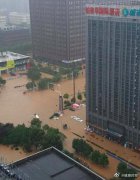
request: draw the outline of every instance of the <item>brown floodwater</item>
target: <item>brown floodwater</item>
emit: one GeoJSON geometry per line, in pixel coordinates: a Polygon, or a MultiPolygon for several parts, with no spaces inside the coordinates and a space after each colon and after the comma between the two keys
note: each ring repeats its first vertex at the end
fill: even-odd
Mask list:
{"type": "MultiPolygon", "coordinates": [[[[28,80],[27,79],[26,77],[22,77],[20,78],[16,78],[9,80],[7,80],[7,82],[6,86],[1,89],[0,98],[0,122],[5,123],[10,122],[16,124],[14,125],[18,124],[25,123],[27,126],[33,117],[32,115],[36,113],[38,114],[43,123],[46,123],[48,119],[52,114],[54,112],[58,110],[58,98],[59,94],[58,90],[62,92],[62,94],[67,93],[71,94],[73,93],[73,89],[72,82],[71,80],[60,83],[60,86],[57,86],[57,92],[50,90],[39,91],[35,91],[24,94],[23,93],[26,89],[26,87],[14,88],[16,86],[20,86],[26,84],[28,80]]],[[[76,91],[81,90],[85,86],[85,82],[84,78],[80,78],[76,80],[77,85],[76,86],[76,91]]]]}
{"type": "MultiPolygon", "coordinates": [[[[33,117],[33,114],[38,114],[43,125],[44,124],[49,123],[49,118],[54,112],[58,111],[58,103],[59,91],[61,91],[62,95],[65,93],[73,94],[73,85],[72,80],[68,80],[61,83],[59,84],[61,85],[56,86],[56,92],[51,90],[37,91],[29,92],[25,94],[22,93],[27,90],[25,86],[17,88],[14,87],[16,86],[20,86],[25,85],[28,81],[29,80],[25,77],[27,76],[17,77],[12,77],[4,76],[7,80],[5,87],[1,88],[0,91],[0,123],[12,123],[15,125],[24,123],[24,124],[28,126],[33,117]]],[[[18,159],[20,159],[26,156],[26,154],[20,149],[19,151],[13,150],[9,147],[4,146],[0,145],[0,156],[4,156],[8,161],[14,161],[18,159]]],[[[81,77],[76,80],[76,90],[77,92],[82,90],[82,92],[85,85],[85,81],[84,77],[81,77]]],[[[57,125],[53,124],[54,127],[61,127],[61,123],[55,124],[57,125]]]]}
{"type": "MultiPolygon", "coordinates": [[[[97,135],[92,136],[89,134],[85,134],[84,129],[86,125],[85,117],[86,117],[85,107],[82,107],[78,110],[74,112],[66,110],[63,117],[58,120],[50,120],[49,118],[54,112],[58,111],[58,101],[59,91],[61,91],[62,95],[65,93],[73,94],[73,84],[72,80],[67,80],[60,83],[57,87],[57,92],[50,90],[39,91],[35,91],[24,94],[22,93],[27,89],[24,87],[18,88],[14,88],[15,86],[24,85],[28,81],[26,77],[21,77],[19,78],[15,78],[7,81],[6,86],[2,89],[0,89],[1,93],[0,94],[0,122],[5,123],[9,122],[15,124],[15,125],[24,123],[28,126],[33,117],[33,114],[37,113],[39,116],[43,124],[47,124],[52,127],[59,128],[67,137],[64,144],[65,148],[72,152],[73,152],[72,146],[72,142],[73,138],[79,138],[75,134],[82,136],[104,148],[109,150],[124,158],[130,162],[140,165],[140,154],[136,153],[117,144],[109,141],[97,135]],[[75,121],[70,117],[74,115],[75,115],[83,120],[82,122],[75,121]],[[66,130],[63,129],[63,124],[68,124],[68,129],[66,130]]],[[[15,161],[29,155],[22,151],[21,149],[17,150],[13,150],[9,147],[4,146],[0,144],[0,156],[5,157],[8,162],[15,161]]],[[[89,163],[89,166],[100,174],[104,176],[108,179],[112,177],[116,171],[117,166],[119,161],[109,157],[110,164],[108,168],[102,168],[94,164],[89,163]]],[[[84,91],[85,85],[85,78],[82,76],[76,79],[76,92],[80,91],[84,91]]],[[[102,152],[104,151],[96,146],[91,144],[94,149],[101,150],[102,152]]]]}

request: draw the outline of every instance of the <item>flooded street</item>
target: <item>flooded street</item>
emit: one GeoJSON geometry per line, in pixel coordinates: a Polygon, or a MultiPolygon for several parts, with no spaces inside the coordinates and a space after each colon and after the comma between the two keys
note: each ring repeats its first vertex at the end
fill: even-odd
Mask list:
{"type": "MultiPolygon", "coordinates": [[[[82,107],[74,112],[67,110],[64,111],[64,115],[57,120],[50,120],[49,118],[54,112],[58,111],[58,97],[61,90],[62,95],[66,93],[73,95],[73,86],[72,80],[68,80],[61,82],[58,87],[57,92],[52,90],[36,91],[31,92],[24,94],[23,93],[26,89],[26,87],[14,88],[15,86],[24,85],[28,81],[26,77],[16,78],[11,80],[7,80],[6,86],[1,90],[0,97],[0,122],[5,123],[12,123],[16,125],[24,123],[28,126],[33,117],[33,114],[37,113],[39,116],[43,124],[47,124],[52,127],[59,128],[67,137],[63,146],[71,152],[73,152],[72,145],[72,140],[75,138],[79,138],[77,135],[84,137],[85,140],[88,140],[97,144],[105,149],[109,150],[124,158],[130,162],[137,164],[139,167],[140,159],[140,154],[136,153],[129,149],[126,149],[118,144],[111,142],[104,138],[97,135],[91,136],[91,134],[86,134],[84,130],[86,126],[86,110],[85,106],[80,106],[82,107]],[[84,121],[78,122],[70,117],[74,115],[80,118],[84,121]],[[63,124],[68,124],[68,129],[63,129],[63,124]]],[[[99,166],[89,162],[89,167],[108,179],[112,177],[116,171],[117,166],[119,161],[111,157],[109,157],[110,164],[108,168],[103,168],[99,166]]],[[[8,162],[15,161],[23,158],[28,155],[20,149],[18,150],[13,150],[9,147],[4,146],[0,144],[0,156],[4,156],[8,162]]],[[[80,91],[84,91],[85,85],[85,78],[81,76],[76,81],[76,92],[80,91]]],[[[106,152],[95,145],[91,144],[93,148],[101,151],[102,152],[106,152]]]]}
{"type": "Polygon", "coordinates": [[[0,145],[0,161],[4,162],[5,163],[10,163],[16,161],[25,157],[26,156],[31,155],[28,153],[27,155],[24,151],[23,153],[23,150],[19,148],[19,150],[17,150],[11,149],[10,145],[8,148],[8,146],[0,145]]]}
{"type": "MultiPolygon", "coordinates": [[[[24,94],[23,93],[26,89],[26,87],[14,88],[14,87],[19,85],[23,85],[27,83],[27,81],[26,77],[21,77],[23,78],[18,78],[10,80],[7,80],[6,86],[1,90],[0,97],[0,122],[5,123],[9,122],[15,124],[15,125],[25,123],[27,126],[33,117],[31,116],[36,113],[39,114],[40,118],[43,122],[44,123],[46,123],[48,119],[52,114],[53,112],[58,110],[58,98],[59,94],[58,93],[51,90],[37,91],[31,92],[24,94]]],[[[72,81],[70,80],[60,83],[59,90],[61,90],[62,94],[67,93],[72,94],[73,90],[72,81]]],[[[77,85],[76,86],[77,91],[83,89],[85,85],[85,81],[84,78],[80,78],[76,80],[77,85]]]]}
{"type": "MultiPolygon", "coordinates": [[[[50,122],[49,118],[54,112],[58,111],[58,103],[59,93],[51,90],[37,91],[35,91],[24,94],[22,93],[26,90],[25,86],[19,88],[15,88],[15,86],[19,86],[24,85],[28,82],[28,79],[25,76],[17,78],[13,76],[11,80],[9,77],[6,77],[7,81],[5,87],[1,88],[0,91],[0,123],[12,123],[15,125],[24,123],[24,124],[28,126],[33,117],[33,114],[37,113],[39,115],[40,119],[42,122],[42,124],[46,124],[46,123],[53,126],[54,127],[61,128],[61,123],[56,123],[50,124],[53,122],[50,122]]],[[[13,150],[9,147],[4,146],[0,144],[0,156],[4,156],[7,160],[8,162],[15,161],[22,158],[28,155],[21,150],[17,151],[18,150],[13,150]]],[[[57,90],[61,91],[62,95],[65,93],[73,94],[73,84],[72,80],[68,80],[63,82],[58,86],[57,90]]],[[[85,85],[85,80],[82,76],[76,80],[76,91],[81,91],[84,89],[85,85]]],[[[71,146],[71,142],[69,146],[72,150],[71,146]]]]}

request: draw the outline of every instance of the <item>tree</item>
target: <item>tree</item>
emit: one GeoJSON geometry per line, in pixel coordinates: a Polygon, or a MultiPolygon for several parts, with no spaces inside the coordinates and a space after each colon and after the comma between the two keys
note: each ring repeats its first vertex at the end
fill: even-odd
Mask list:
{"type": "Polygon", "coordinates": [[[48,87],[48,82],[50,81],[46,78],[42,78],[44,79],[40,79],[38,84],[38,88],[42,90],[45,89],[49,88],[48,87]]]}
{"type": "Polygon", "coordinates": [[[47,130],[47,134],[45,134],[44,138],[42,140],[42,148],[44,149],[45,148],[49,148],[47,147],[53,146],[61,150],[63,149],[63,143],[61,135],[58,129],[50,128],[47,130]]]}
{"type": "Polygon", "coordinates": [[[117,170],[118,173],[119,171],[121,179],[127,179],[134,180],[137,178],[135,177],[122,177],[122,174],[131,174],[129,175],[133,174],[131,175],[136,174],[137,174],[137,171],[134,169],[127,167],[127,164],[122,162],[121,161],[118,165],[117,170]]]}
{"type": "Polygon", "coordinates": [[[0,78],[0,86],[3,85],[7,84],[6,83],[6,79],[5,81],[1,76],[0,78]]]}
{"type": "Polygon", "coordinates": [[[46,124],[42,127],[45,133],[47,132],[47,131],[50,127],[46,124]]]}
{"type": "Polygon", "coordinates": [[[33,126],[30,128],[30,132],[29,137],[32,144],[32,147],[33,145],[36,149],[40,148],[41,150],[41,146],[43,145],[41,145],[43,137],[44,139],[44,134],[45,134],[43,130],[39,128],[37,127],[39,126],[33,126]]]}
{"type": "Polygon", "coordinates": [[[14,128],[13,129],[7,136],[5,136],[4,140],[4,144],[11,144],[16,146],[20,145],[18,146],[23,146],[21,145],[26,144],[28,137],[28,128],[26,128],[24,124],[20,125],[19,125],[14,128]]]}
{"type": "Polygon", "coordinates": [[[76,102],[76,98],[74,96],[71,100],[71,103],[75,103],[76,102]]]}
{"type": "Polygon", "coordinates": [[[92,161],[97,164],[99,164],[100,152],[96,150],[92,152],[91,153],[89,156],[89,157],[91,160],[92,161]]]}
{"type": "Polygon", "coordinates": [[[41,128],[41,124],[42,122],[37,118],[33,118],[31,122],[31,127],[41,128]]]}
{"type": "Polygon", "coordinates": [[[65,93],[63,97],[66,99],[68,99],[69,98],[69,94],[65,93]]]}
{"type": "Polygon", "coordinates": [[[82,100],[82,94],[80,93],[78,93],[77,98],[80,100],[82,100]]]}
{"type": "Polygon", "coordinates": [[[71,106],[71,105],[70,101],[66,100],[64,101],[65,107],[67,106],[71,106]]]}
{"type": "Polygon", "coordinates": [[[103,154],[100,154],[99,160],[99,164],[105,167],[109,164],[109,161],[107,155],[103,154]]]}
{"type": "Polygon", "coordinates": [[[38,67],[36,66],[34,66],[30,69],[29,70],[27,74],[28,78],[32,80],[33,81],[39,80],[41,76],[41,74],[38,67]]]}
{"type": "Polygon", "coordinates": [[[127,171],[127,167],[126,163],[121,162],[118,164],[117,171],[118,172],[122,174],[125,174],[127,171]]]}
{"type": "MultiPolygon", "coordinates": [[[[136,170],[131,168],[127,168],[127,170],[126,174],[130,174],[133,175],[137,174],[137,171],[136,170]]],[[[128,177],[125,179],[134,180],[137,178],[135,177],[128,177]]]]}
{"type": "Polygon", "coordinates": [[[77,153],[80,153],[85,156],[88,156],[92,151],[93,150],[91,146],[88,144],[82,139],[74,139],[72,143],[72,147],[74,148],[77,153]]]}
{"type": "Polygon", "coordinates": [[[32,90],[34,88],[35,84],[33,82],[29,82],[26,84],[26,88],[29,90],[32,90]]]}
{"type": "Polygon", "coordinates": [[[63,142],[65,139],[66,138],[65,135],[60,132],[58,131],[60,130],[53,128],[51,128],[47,125],[43,125],[45,126],[41,127],[41,122],[39,119],[35,118],[31,121],[31,123],[30,127],[27,127],[23,124],[15,127],[11,124],[0,124],[0,143],[9,145],[13,145],[15,147],[19,146],[23,148],[25,150],[29,152],[33,150],[33,149],[40,150],[53,146],[61,150],[63,149],[63,142]]]}
{"type": "Polygon", "coordinates": [[[56,76],[55,74],[52,80],[54,82],[59,82],[60,81],[62,77],[61,78],[61,74],[57,73],[56,76]]]}
{"type": "Polygon", "coordinates": [[[31,145],[30,141],[28,141],[24,144],[23,145],[23,150],[28,151],[26,152],[31,152],[32,150],[32,143],[31,145]]]}
{"type": "Polygon", "coordinates": [[[4,138],[11,132],[14,128],[13,124],[9,123],[4,124],[0,123],[0,143],[3,143],[4,138]]]}

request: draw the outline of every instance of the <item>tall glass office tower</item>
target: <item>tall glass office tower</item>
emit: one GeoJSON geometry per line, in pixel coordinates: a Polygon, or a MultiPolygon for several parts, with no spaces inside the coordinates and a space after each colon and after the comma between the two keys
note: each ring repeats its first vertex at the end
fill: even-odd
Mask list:
{"type": "Polygon", "coordinates": [[[95,5],[86,7],[87,21],[87,94],[87,125],[93,128],[94,131],[98,133],[106,136],[110,139],[114,139],[122,143],[133,147],[134,148],[140,148],[140,6],[120,6],[122,5],[114,6],[104,6],[95,5]]]}

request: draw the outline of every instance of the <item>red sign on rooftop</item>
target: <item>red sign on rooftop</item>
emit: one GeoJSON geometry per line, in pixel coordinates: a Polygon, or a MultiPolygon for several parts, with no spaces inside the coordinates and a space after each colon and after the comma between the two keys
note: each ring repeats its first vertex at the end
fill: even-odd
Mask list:
{"type": "Polygon", "coordinates": [[[90,7],[86,7],[86,14],[93,15],[91,14],[100,15],[107,15],[116,16],[120,16],[120,9],[118,8],[114,8],[110,7],[112,8],[106,7],[96,7],[88,6],[90,7]]]}

